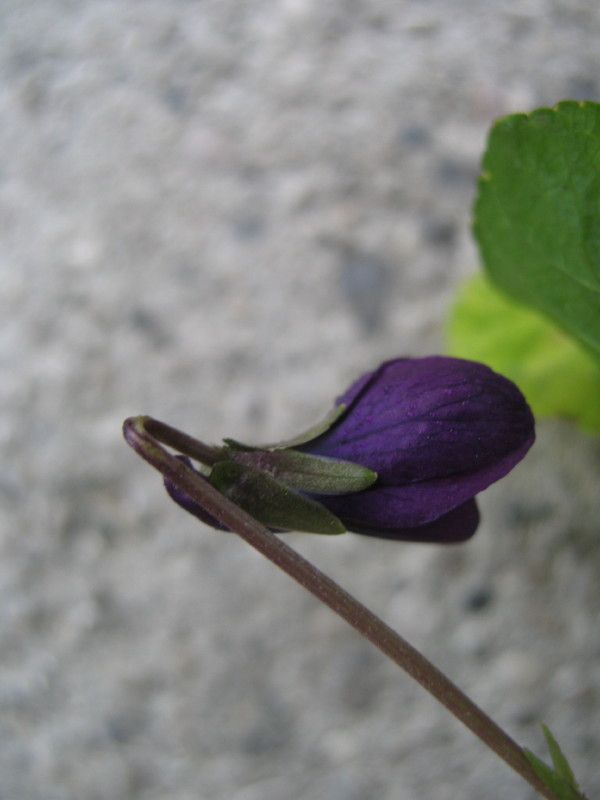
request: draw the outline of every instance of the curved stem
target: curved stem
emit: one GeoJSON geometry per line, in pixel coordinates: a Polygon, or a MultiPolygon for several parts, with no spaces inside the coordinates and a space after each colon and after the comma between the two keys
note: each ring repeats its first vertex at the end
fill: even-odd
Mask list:
{"type": "Polygon", "coordinates": [[[198,440],[164,423],[147,416],[137,417],[147,434],[157,440],[175,449],[180,453],[188,456],[208,466],[213,466],[221,457],[221,448],[209,446],[198,440]]]}
{"type": "Polygon", "coordinates": [[[185,454],[195,457],[192,451],[208,456],[211,448],[174,429],[148,417],[135,417],[124,421],[124,436],[135,451],[204,508],[208,514],[236,533],[329,607],[404,670],[441,703],[540,794],[548,800],[558,800],[555,794],[543,784],[533,770],[522,748],[449,679],[401,636],[361,603],[260,523],[237,506],[206,481],[198,478],[194,471],[163,448],[151,433],[169,445],[180,447],[185,454]]]}

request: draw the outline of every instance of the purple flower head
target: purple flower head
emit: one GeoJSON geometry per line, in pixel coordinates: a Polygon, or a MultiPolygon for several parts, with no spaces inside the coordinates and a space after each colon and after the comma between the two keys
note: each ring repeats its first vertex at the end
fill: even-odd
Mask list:
{"type": "MultiPolygon", "coordinates": [[[[436,356],[416,359],[396,359],[359,378],[336,402],[344,409],[332,424],[308,440],[300,439],[269,448],[224,447],[222,459],[235,461],[234,476],[241,475],[246,486],[252,486],[252,497],[245,495],[240,482],[222,483],[223,467],[217,463],[213,472],[221,474],[221,484],[240,504],[260,516],[273,496],[284,521],[270,527],[312,530],[299,524],[285,523],[287,512],[280,507],[299,504],[289,519],[314,513],[315,501],[348,531],[377,537],[418,542],[459,542],[474,534],[480,519],[474,496],[507,473],[521,460],[534,441],[534,419],[518,387],[482,364],[455,358],[436,356]],[[327,473],[332,465],[348,481],[348,468],[366,468],[366,480],[358,489],[341,488],[327,473]],[[256,494],[262,491],[261,473],[265,478],[265,504],[257,503],[256,494]],[[304,510],[302,502],[311,503],[314,508],[304,510]]],[[[196,503],[167,481],[168,492],[184,508],[215,527],[220,527],[196,503]]],[[[263,521],[270,522],[266,511],[263,521]]]]}
{"type": "Polygon", "coordinates": [[[352,494],[320,497],[320,502],[340,518],[348,530],[378,537],[412,541],[454,542],[469,538],[476,530],[479,518],[474,496],[509,472],[523,457],[534,441],[534,419],[522,394],[512,382],[479,363],[449,357],[434,356],[418,359],[398,359],[384,363],[376,370],[359,378],[336,402],[347,406],[343,416],[321,436],[301,446],[302,451],[316,455],[353,461],[375,470],[378,480],[364,491],[352,494]]]}

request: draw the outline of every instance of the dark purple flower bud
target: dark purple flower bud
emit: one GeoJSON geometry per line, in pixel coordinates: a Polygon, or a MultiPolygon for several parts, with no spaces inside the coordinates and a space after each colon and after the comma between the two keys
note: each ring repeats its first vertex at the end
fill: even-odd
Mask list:
{"type": "MultiPolygon", "coordinates": [[[[375,371],[362,376],[338,399],[336,412],[309,433],[277,445],[253,448],[227,439],[225,447],[213,450],[212,468],[200,478],[207,480],[258,519],[274,529],[335,533],[345,530],[376,537],[408,541],[448,543],[462,541],[473,535],[480,519],[474,496],[507,473],[521,460],[534,441],[534,419],[524,397],[514,384],[482,364],[455,358],[434,356],[420,359],[398,359],[384,363],[375,371]]],[[[201,507],[167,480],[166,487],[175,501],[210,525],[221,528],[201,507]]]]}
{"type": "Polygon", "coordinates": [[[319,500],[342,521],[348,530],[373,536],[412,541],[454,542],[469,538],[477,529],[478,517],[474,496],[510,471],[523,457],[534,441],[534,419],[524,397],[513,383],[479,363],[447,357],[434,356],[420,359],[399,359],[387,362],[354,383],[337,402],[346,405],[344,413],[328,431],[298,448],[305,453],[356,462],[375,471],[379,477],[372,486],[358,493],[333,496],[319,495],[319,500]]]}

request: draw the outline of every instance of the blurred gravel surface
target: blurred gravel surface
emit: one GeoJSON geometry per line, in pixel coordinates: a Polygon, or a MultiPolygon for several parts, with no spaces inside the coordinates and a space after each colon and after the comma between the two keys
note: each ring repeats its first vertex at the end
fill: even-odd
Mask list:
{"type": "MultiPolygon", "coordinates": [[[[287,437],[313,422],[356,375],[390,356],[443,350],[443,326],[455,287],[477,264],[469,233],[469,210],[487,129],[496,116],[572,98],[600,99],[600,11],[596,0],[529,0],[525,2],[359,0],[254,0],[1,0],[0,5],[0,390],[4,457],[0,466],[0,798],[4,800],[474,800],[530,800],[532,793],[445,712],[350,630],[235,537],[208,530],[167,502],[157,477],[125,447],[119,431],[123,417],[148,412],[211,442],[227,436],[257,443],[287,437]]],[[[520,741],[543,755],[539,721],[547,721],[563,744],[591,798],[600,793],[600,685],[598,501],[599,443],[563,422],[543,422],[535,448],[513,474],[482,497],[483,525],[471,544],[448,550],[374,541],[351,535],[330,539],[290,534],[290,542],[418,645],[520,741]]]]}

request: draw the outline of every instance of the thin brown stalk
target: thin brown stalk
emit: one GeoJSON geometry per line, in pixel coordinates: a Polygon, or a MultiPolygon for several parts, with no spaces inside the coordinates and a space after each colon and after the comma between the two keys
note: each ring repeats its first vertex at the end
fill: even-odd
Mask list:
{"type": "Polygon", "coordinates": [[[127,419],[124,424],[124,436],[135,451],[204,508],[206,512],[237,534],[330,608],[412,677],[539,793],[548,800],[558,800],[555,794],[542,783],[531,767],[521,747],[450,680],[418,651],[377,616],[268,529],[233,503],[160,445],[158,439],[192,457],[209,458],[215,450],[168,426],[146,416],[127,419]]]}

